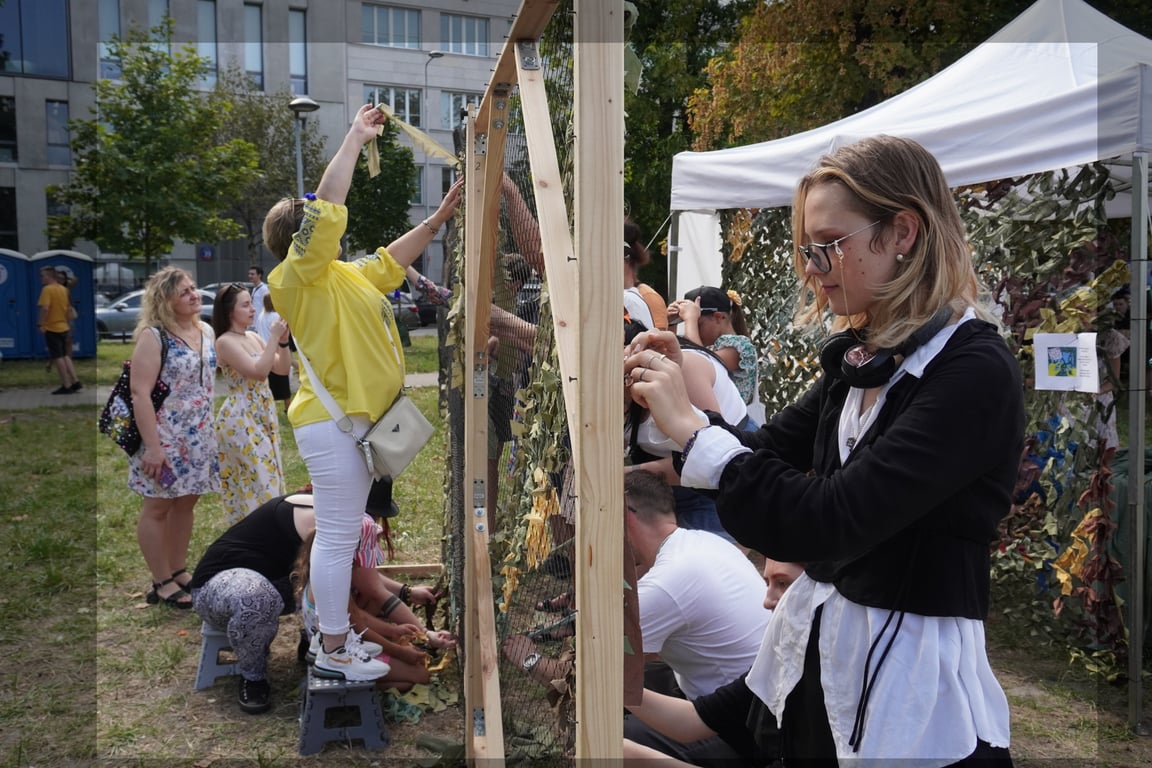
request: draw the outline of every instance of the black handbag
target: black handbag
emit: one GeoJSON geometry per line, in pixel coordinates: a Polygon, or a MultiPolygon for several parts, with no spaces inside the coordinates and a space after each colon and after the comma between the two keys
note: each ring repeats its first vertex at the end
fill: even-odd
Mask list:
{"type": "MultiPolygon", "coordinates": [[[[142,445],[142,440],[135,417],[132,404],[130,379],[131,361],[126,359],[123,364],[122,372],[116,382],[98,420],[98,431],[107,435],[130,456],[135,455],[142,445]]],[[[158,413],[170,392],[170,386],[160,379],[159,373],[151,393],[151,400],[154,408],[158,413]]],[[[168,335],[163,329],[159,329],[161,344],[161,373],[166,362],[169,343],[168,335]]]]}

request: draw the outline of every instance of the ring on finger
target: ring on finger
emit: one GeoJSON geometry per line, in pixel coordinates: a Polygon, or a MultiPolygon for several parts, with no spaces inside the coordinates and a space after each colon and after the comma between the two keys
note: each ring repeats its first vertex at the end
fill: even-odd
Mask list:
{"type": "Polygon", "coordinates": [[[644,374],[646,373],[646,369],[642,367],[639,367],[633,370],[633,380],[636,382],[644,382],[644,374]]]}

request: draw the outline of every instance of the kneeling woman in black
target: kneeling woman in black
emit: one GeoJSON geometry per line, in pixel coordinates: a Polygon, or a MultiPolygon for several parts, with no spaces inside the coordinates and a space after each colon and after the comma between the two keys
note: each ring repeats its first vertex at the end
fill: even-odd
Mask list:
{"type": "Polygon", "coordinates": [[[294,613],[296,607],[291,575],[294,562],[302,542],[316,528],[311,493],[274,497],[231,527],[211,544],[200,560],[190,583],[194,609],[204,621],[225,631],[237,659],[237,668],[241,677],[237,703],[246,713],[266,712],[271,706],[267,673],[268,651],[279,627],[279,616],[294,613]]]}

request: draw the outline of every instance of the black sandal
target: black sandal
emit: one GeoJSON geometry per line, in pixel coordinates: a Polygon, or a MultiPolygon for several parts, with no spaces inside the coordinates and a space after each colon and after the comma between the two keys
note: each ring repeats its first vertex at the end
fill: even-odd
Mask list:
{"type": "MultiPolygon", "coordinates": [[[[181,575],[188,575],[186,568],[182,568],[171,574],[173,582],[181,575]]],[[[190,593],[190,584],[192,580],[190,576],[189,582],[185,583],[176,582],[184,591],[190,593]]]]}
{"type": "Polygon", "coordinates": [[[182,587],[167,597],[159,596],[158,589],[170,583],[176,583],[174,578],[170,578],[161,582],[154,582],[151,589],[145,596],[146,603],[151,604],[158,604],[162,602],[173,608],[184,610],[192,609],[192,603],[190,599],[186,602],[181,601],[182,597],[191,597],[182,587]]]}

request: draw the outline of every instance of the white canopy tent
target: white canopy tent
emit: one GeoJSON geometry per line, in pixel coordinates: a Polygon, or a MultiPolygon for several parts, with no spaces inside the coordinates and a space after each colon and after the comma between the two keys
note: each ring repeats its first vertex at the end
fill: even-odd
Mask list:
{"type": "MultiPolygon", "coordinates": [[[[1078,0],[1039,0],[1006,27],[951,66],[913,88],[867,110],[813,130],[769,142],[711,152],[678,154],[673,161],[671,205],[674,215],[669,279],[676,296],[701,284],[721,285],[719,209],[790,206],[796,182],[825,153],[871,135],[888,134],[916,139],[937,157],[952,187],[1071,167],[1116,157],[1131,165],[1131,186],[1138,194],[1119,194],[1109,209],[1109,216],[1133,218],[1133,296],[1140,296],[1148,280],[1148,152],[1152,147],[1152,42],[1078,0]]],[[[1141,719],[1142,578],[1132,578],[1130,661],[1130,721],[1135,726],[1141,719]]],[[[1129,573],[1144,573],[1143,463],[1130,461],[1128,481],[1134,547],[1124,567],[1129,573]]],[[[1145,397],[1131,397],[1130,452],[1137,457],[1144,454],[1145,397]]],[[[1147,357],[1142,329],[1147,321],[1144,302],[1132,301],[1132,361],[1147,357]]],[[[1133,365],[1131,390],[1145,391],[1144,366],[1133,365]]]]}

